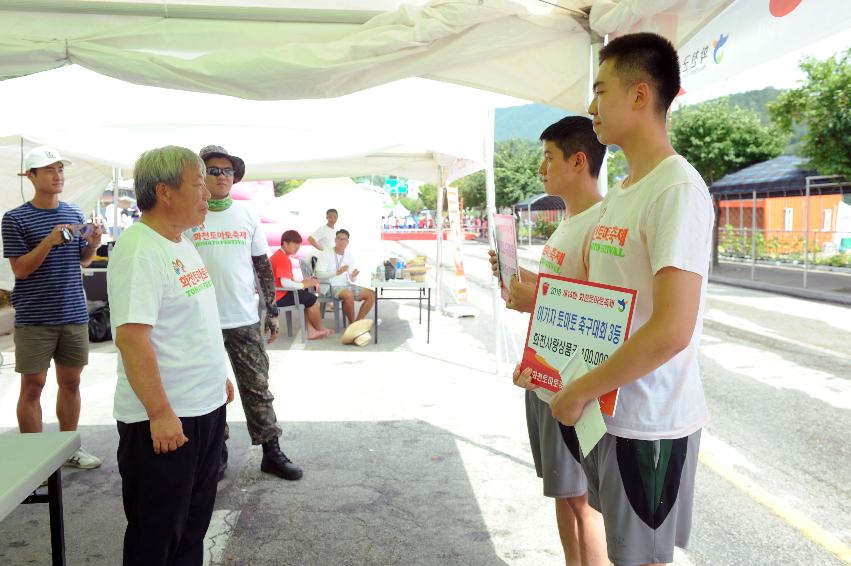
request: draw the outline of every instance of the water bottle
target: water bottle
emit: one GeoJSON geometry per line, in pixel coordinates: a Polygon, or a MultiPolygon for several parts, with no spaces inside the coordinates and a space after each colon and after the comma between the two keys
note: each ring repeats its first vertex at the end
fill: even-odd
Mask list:
{"type": "Polygon", "coordinates": [[[404,266],[404,261],[400,258],[397,259],[396,268],[396,279],[402,279],[403,275],[402,271],[404,266]]]}

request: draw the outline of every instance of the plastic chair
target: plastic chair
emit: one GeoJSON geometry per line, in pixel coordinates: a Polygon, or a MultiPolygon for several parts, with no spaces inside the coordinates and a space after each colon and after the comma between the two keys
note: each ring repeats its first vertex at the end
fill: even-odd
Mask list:
{"type": "Polygon", "coordinates": [[[304,311],[305,309],[304,305],[300,304],[298,294],[296,290],[277,287],[275,291],[287,291],[293,295],[294,304],[290,306],[278,306],[279,317],[281,313],[285,314],[287,327],[287,336],[293,338],[293,324],[292,315],[295,311],[299,318],[302,340],[305,344],[307,341],[307,336],[305,315],[304,311]]]}
{"type": "MultiPolygon", "coordinates": [[[[319,279],[320,283],[320,290],[318,297],[320,312],[320,316],[324,318],[327,306],[330,302],[333,311],[335,332],[339,333],[342,329],[342,304],[340,299],[335,296],[333,288],[327,280],[319,279]]],[[[304,258],[299,260],[300,269],[304,278],[315,276],[312,263],[309,258],[304,258]]]]}

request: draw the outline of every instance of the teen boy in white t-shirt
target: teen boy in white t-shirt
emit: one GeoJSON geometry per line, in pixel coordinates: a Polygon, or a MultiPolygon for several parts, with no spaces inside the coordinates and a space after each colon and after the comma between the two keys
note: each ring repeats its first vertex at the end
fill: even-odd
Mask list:
{"type": "MultiPolygon", "coordinates": [[[[597,139],[590,119],[573,115],[548,126],[540,136],[544,154],[539,171],[547,194],[562,197],[568,214],[547,241],[539,263],[539,272],[583,280],[587,279],[587,250],[592,230],[599,216],[599,203],[602,199],[597,188],[597,179],[606,149],[597,139]]],[[[543,479],[544,495],[555,499],[557,522],[567,564],[598,565],[607,564],[602,519],[599,513],[588,505],[586,477],[581,467],[578,440],[574,428],[560,425],[552,416],[549,404],[556,393],[531,384],[527,373],[522,375],[515,369],[514,382],[527,390],[525,398],[528,433],[537,475],[543,479]]],[[[533,306],[537,274],[521,268],[521,282],[512,278],[507,307],[530,314],[533,306]]],[[[493,275],[498,276],[495,253],[491,252],[493,275]]]]}
{"type": "Polygon", "coordinates": [[[702,325],[713,216],[710,195],[698,172],[672,148],[666,130],[666,112],[680,88],[678,59],[674,47],[659,35],[644,33],[621,36],[603,47],[591,107],[595,130],[602,144],[617,144],[625,151],[629,176],[606,195],[589,249],[589,280],[638,290],[630,337],[606,362],[567,384],[551,403],[553,415],[564,424],[574,424],[586,403],[615,388],[620,388],[616,414],[606,418],[608,433],[582,462],[589,480],[589,501],[602,512],[606,528],[609,559],[618,564],[671,563],[674,546],[685,547],[690,533],[694,480],[701,430],[709,419],[697,362],[702,325]]]}

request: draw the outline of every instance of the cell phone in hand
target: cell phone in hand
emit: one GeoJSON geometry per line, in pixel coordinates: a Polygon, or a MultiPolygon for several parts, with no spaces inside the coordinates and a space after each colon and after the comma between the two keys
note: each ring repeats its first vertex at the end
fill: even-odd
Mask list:
{"type": "Polygon", "coordinates": [[[95,231],[97,227],[94,223],[86,223],[84,224],[72,224],[68,225],[68,230],[73,237],[81,237],[85,238],[91,236],[95,231]]]}

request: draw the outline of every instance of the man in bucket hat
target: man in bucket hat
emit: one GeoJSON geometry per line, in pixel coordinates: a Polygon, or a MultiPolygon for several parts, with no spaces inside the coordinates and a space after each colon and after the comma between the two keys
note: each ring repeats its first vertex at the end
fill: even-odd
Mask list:
{"type": "MultiPolygon", "coordinates": [[[[82,224],[84,220],[80,207],[59,201],[64,185],[64,167],[71,162],[63,159],[56,149],[46,146],[33,148],[25,157],[23,175],[29,179],[35,190],[33,199],[7,212],[2,219],[3,256],[9,259],[15,279],[12,301],[15,311],[15,370],[21,374],[21,386],[17,409],[18,427],[22,433],[42,432],[41,392],[45,384],[51,359],[55,361],[58,390],[56,410],[60,431],[73,431],[77,429],[81,405],[79,385],[82,370],[88,361],[88,312],[84,295],[80,268],[90,263],[101,238],[101,227],[82,224]]],[[[70,466],[87,469],[100,467],[101,460],[80,448],[65,464],[70,466]]]]}
{"type": "MultiPolygon", "coordinates": [[[[208,202],[209,211],[203,224],[185,233],[201,256],[215,285],[224,343],[234,371],[252,443],[263,446],[261,470],[288,480],[297,480],[302,477],[302,470],[281,451],[278,440],[281,434],[273,404],[274,398],[268,387],[269,360],[263,342],[265,332],[270,343],[276,339],[278,332],[278,308],[275,303],[275,283],[268,255],[268,245],[257,214],[241,202],[233,201],[229,194],[233,185],[245,175],[245,162],[220,146],[208,145],[198,153],[206,164],[206,183],[211,196],[208,202]],[[262,327],[255,300],[255,278],[260,284],[265,313],[262,327]]],[[[227,447],[223,443],[220,480],[227,466],[227,447]]],[[[230,436],[226,426],[225,441],[230,436]]]]}

